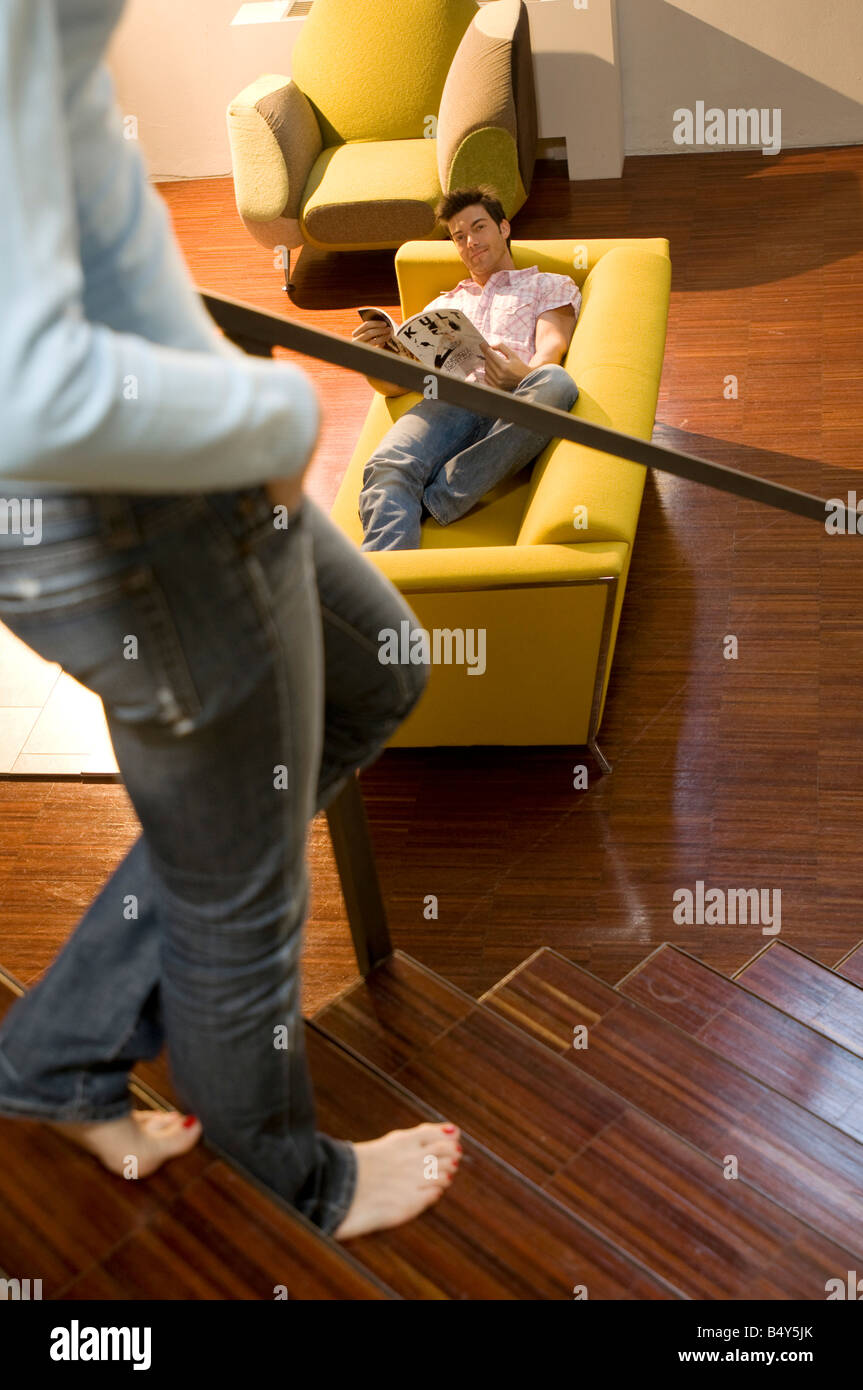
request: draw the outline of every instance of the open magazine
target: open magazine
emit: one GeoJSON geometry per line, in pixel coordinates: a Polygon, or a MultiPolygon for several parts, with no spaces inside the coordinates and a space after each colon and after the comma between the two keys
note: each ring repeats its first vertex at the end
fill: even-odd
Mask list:
{"type": "Polygon", "coordinates": [[[390,336],[383,344],[384,348],[463,380],[478,368],[486,366],[482,348],[488,345],[482,335],[461,310],[435,308],[413,316],[400,326],[382,309],[367,305],[357,310],[364,321],[380,320],[390,326],[390,336]]]}

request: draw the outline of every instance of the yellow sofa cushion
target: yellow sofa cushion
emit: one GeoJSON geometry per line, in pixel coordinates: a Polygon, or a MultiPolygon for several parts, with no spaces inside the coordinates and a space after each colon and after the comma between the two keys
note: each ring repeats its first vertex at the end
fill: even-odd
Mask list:
{"type": "Polygon", "coordinates": [[[347,141],[393,140],[422,138],[429,115],[437,116],[447,74],[464,32],[478,10],[473,0],[322,0],[316,0],[292,53],[292,77],[315,108],[325,146],[347,141]]]}
{"type": "Polygon", "coordinates": [[[444,235],[437,227],[433,209],[440,195],[434,139],[404,139],[366,143],[349,143],[324,149],[313,165],[303,196],[300,218],[302,233],[311,244],[324,248],[355,249],[396,246],[407,239],[444,235]]]}
{"type": "MultiPolygon", "coordinates": [[[[428,517],[421,530],[421,549],[455,549],[479,546],[510,546],[515,544],[522,521],[530,484],[529,475],[523,474],[502,484],[489,493],[483,504],[458,521],[443,528],[428,517]]],[[[363,531],[357,508],[366,463],[396,419],[422,399],[416,392],[388,399],[376,393],[331,512],[333,520],[359,546],[363,540],[363,531]]]]}

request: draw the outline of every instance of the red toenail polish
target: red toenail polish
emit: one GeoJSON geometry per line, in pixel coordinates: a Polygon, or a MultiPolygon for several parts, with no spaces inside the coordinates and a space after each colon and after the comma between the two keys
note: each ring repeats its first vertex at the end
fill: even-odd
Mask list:
{"type": "Polygon", "coordinates": [[[182,1122],[184,1128],[190,1128],[197,1123],[197,1118],[193,1115],[188,1115],[182,1122]]]}
{"type": "Polygon", "coordinates": [[[444,1125],[443,1128],[444,1132],[450,1133],[454,1133],[456,1127],[453,1125],[444,1125]]]}
{"type": "Polygon", "coordinates": [[[463,1151],[462,1147],[459,1143],[457,1146],[457,1152],[461,1153],[463,1151]]]}

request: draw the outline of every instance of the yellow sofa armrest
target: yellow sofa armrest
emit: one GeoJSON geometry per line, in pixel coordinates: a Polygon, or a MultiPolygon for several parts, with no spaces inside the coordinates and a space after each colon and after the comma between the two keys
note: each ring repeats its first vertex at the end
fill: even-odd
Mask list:
{"type": "Polygon", "coordinates": [[[526,547],[498,546],[364,552],[404,595],[437,592],[471,592],[519,587],[595,583],[604,579],[619,578],[626,564],[628,548],[625,544],[588,545],[526,547]]]}
{"type": "Polygon", "coordinates": [[[297,219],[302,197],[311,170],[323,147],[318,121],[310,102],[291,78],[270,74],[262,76],[242,90],[228,105],[227,116],[237,207],[241,217],[253,223],[268,223],[280,218],[297,219]]]}
{"type": "MultiPolygon", "coordinates": [[[[580,394],[572,415],[642,439],[652,437],[665,346],[671,269],[667,254],[622,247],[608,251],[585,279],[581,314],[564,365],[578,385],[580,394]]],[[[634,543],[646,472],[643,466],[562,439],[549,445],[536,463],[517,545],[521,547],[578,541],[634,543]]]]}

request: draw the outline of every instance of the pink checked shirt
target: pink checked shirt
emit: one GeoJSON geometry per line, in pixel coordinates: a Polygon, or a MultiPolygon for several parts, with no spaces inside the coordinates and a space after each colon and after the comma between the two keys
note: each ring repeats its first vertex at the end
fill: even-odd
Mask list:
{"type": "MultiPolygon", "coordinates": [[[[529,362],[536,350],[536,320],[547,311],[573,303],[577,320],[581,302],[581,292],[569,276],[539,271],[537,266],[522,269],[495,272],[482,287],[471,278],[462,281],[452,290],[441,294],[425,308],[448,307],[461,309],[489,343],[504,342],[522,361],[529,362]]],[[[485,368],[480,368],[466,379],[483,383],[485,376],[485,368]]]]}

